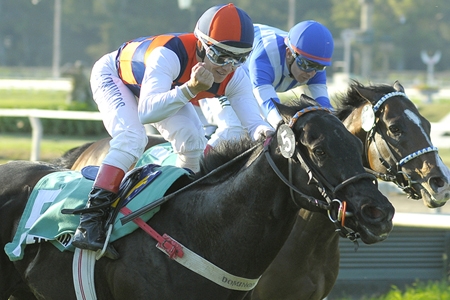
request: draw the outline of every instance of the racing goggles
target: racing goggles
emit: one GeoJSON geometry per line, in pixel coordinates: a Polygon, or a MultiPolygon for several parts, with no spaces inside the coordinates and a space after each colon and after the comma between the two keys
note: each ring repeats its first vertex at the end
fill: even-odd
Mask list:
{"type": "Polygon", "coordinates": [[[244,63],[248,57],[249,53],[245,53],[240,55],[235,54],[219,48],[213,45],[209,46],[202,42],[206,55],[211,62],[215,65],[220,66],[224,66],[230,63],[234,67],[238,67],[244,63]]]}
{"type": "Polygon", "coordinates": [[[314,71],[319,72],[323,72],[326,68],[326,66],[312,61],[308,60],[302,56],[292,51],[292,53],[295,59],[296,63],[301,70],[308,73],[314,71]]]}

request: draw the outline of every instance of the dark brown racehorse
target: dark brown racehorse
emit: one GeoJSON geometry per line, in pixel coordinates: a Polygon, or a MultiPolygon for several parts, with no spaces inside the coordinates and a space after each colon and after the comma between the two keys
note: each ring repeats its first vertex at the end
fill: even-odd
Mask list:
{"type": "MultiPolygon", "coordinates": [[[[440,158],[430,139],[430,124],[419,112],[416,107],[407,97],[402,86],[397,82],[392,85],[380,85],[364,86],[356,81],[351,84],[346,93],[339,95],[336,100],[338,117],[343,121],[345,126],[364,143],[363,161],[366,168],[383,180],[394,182],[405,191],[410,198],[417,199],[421,197],[427,207],[438,207],[444,205],[450,197],[450,172],[440,158]]],[[[323,215],[305,210],[300,210],[299,216],[291,234],[279,254],[265,272],[249,299],[286,299],[313,299],[317,300],[325,298],[330,292],[335,283],[339,269],[339,237],[331,229],[321,225],[328,221],[323,215]],[[316,230],[319,226],[323,230],[316,230]]]]}
{"type": "Polygon", "coordinates": [[[450,170],[443,162],[438,153],[438,149],[433,146],[430,135],[431,126],[429,121],[422,116],[413,102],[408,99],[403,87],[398,81],[391,86],[387,85],[369,86],[365,87],[355,81],[346,94],[340,96],[337,100],[339,106],[337,115],[348,129],[365,143],[365,154],[363,158],[364,163],[379,179],[393,182],[405,192],[412,199],[422,199],[425,205],[430,208],[442,207],[450,198],[450,170]],[[372,112],[374,117],[373,122],[368,122],[369,129],[364,131],[362,123],[367,121],[372,112]]]}
{"type": "MultiPolygon", "coordinates": [[[[362,162],[362,144],[336,117],[320,108],[312,106],[314,102],[305,99],[296,107],[278,106],[286,124],[277,129],[276,138],[269,138],[263,143],[244,140],[234,143],[225,143],[211,152],[203,161],[195,182],[172,196],[147,223],[160,233],[166,233],[186,247],[231,275],[251,279],[259,278],[279,251],[292,229],[300,208],[316,210],[333,221],[316,227],[317,232],[333,227],[352,238],[360,237],[364,243],[373,243],[385,240],[392,228],[393,207],[377,188],[372,176],[365,172],[362,162]],[[346,200],[348,215],[343,226],[338,220],[338,209],[346,200]]],[[[95,273],[97,299],[242,299],[247,292],[224,287],[175,262],[155,247],[156,242],[141,229],[112,243],[121,255],[119,260],[100,259],[96,264],[95,273]]],[[[75,299],[71,270],[73,253],[59,251],[48,242],[26,246],[23,260],[10,262],[3,252],[0,256],[0,300],[5,300],[12,295],[16,299],[75,299]]],[[[15,161],[0,166],[0,243],[2,247],[12,239],[24,207],[32,189],[38,180],[46,174],[62,170],[58,166],[33,162],[15,161]]]]}
{"type": "MultiPolygon", "coordinates": [[[[381,179],[397,183],[413,200],[421,196],[428,207],[436,207],[444,205],[450,196],[449,180],[449,169],[444,165],[433,147],[430,136],[430,125],[404,93],[403,87],[397,82],[392,85],[377,85],[365,86],[355,81],[350,86],[347,91],[337,97],[337,114],[347,128],[364,143],[363,159],[364,165],[381,179]],[[368,107],[373,111],[373,123],[369,123],[371,115],[368,107]],[[367,131],[362,128],[363,120],[366,128],[371,127],[367,131]],[[408,161],[403,163],[406,157],[413,157],[408,161]]],[[[328,295],[336,280],[339,269],[339,237],[334,231],[333,226],[327,225],[329,221],[325,216],[305,210],[300,210],[299,216],[289,239],[274,262],[263,275],[253,294],[253,299],[322,299],[328,295]],[[316,230],[320,227],[321,231],[316,230]]],[[[93,157],[107,155],[109,138],[89,145],[89,151],[84,153],[80,151],[73,156],[66,159],[66,165],[79,169],[88,164],[100,164],[101,160],[94,162],[93,157]]],[[[149,146],[159,143],[157,137],[149,137],[149,146]]]]}

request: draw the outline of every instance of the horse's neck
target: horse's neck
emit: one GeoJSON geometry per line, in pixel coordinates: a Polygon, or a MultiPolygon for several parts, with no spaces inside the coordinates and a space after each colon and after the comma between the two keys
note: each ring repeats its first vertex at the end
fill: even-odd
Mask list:
{"type": "Polygon", "coordinates": [[[304,209],[300,209],[297,219],[289,237],[289,246],[284,246],[280,253],[282,257],[297,257],[301,260],[309,260],[319,256],[326,257],[333,254],[338,244],[339,236],[335,231],[335,227],[326,214],[317,212],[312,212],[304,209]]]}
{"type": "MultiPolygon", "coordinates": [[[[274,258],[286,240],[295,222],[298,210],[293,203],[289,194],[289,189],[278,177],[272,169],[263,153],[262,153],[235,173],[221,174],[215,174],[222,179],[212,178],[214,184],[206,182],[198,184],[198,191],[184,193],[185,196],[193,201],[183,201],[185,206],[176,210],[184,213],[176,218],[186,224],[186,239],[192,240],[191,233],[203,231],[204,235],[193,241],[192,246],[197,248],[214,262],[225,268],[230,273],[256,277],[260,276],[274,258]],[[191,218],[194,222],[187,220],[191,218]]],[[[275,162],[283,173],[286,174],[287,163],[284,158],[274,157],[275,162]]]]}
{"type": "Polygon", "coordinates": [[[293,282],[302,288],[294,294],[301,299],[310,299],[311,294],[316,294],[325,296],[335,281],[339,267],[339,235],[334,231],[334,226],[325,214],[316,212],[312,212],[302,209],[299,214],[288,240],[284,245],[273,262],[266,270],[262,278],[263,283],[258,285],[256,289],[258,294],[268,294],[275,290],[269,287],[274,285],[279,287],[279,289],[285,288],[290,289],[293,282]],[[289,277],[289,284],[284,280],[289,277]]]}
{"type": "Polygon", "coordinates": [[[359,108],[354,109],[342,122],[349,132],[350,132],[361,140],[364,141],[364,140],[366,136],[366,132],[362,129],[362,125],[361,114],[362,107],[357,107],[359,108]]]}
{"type": "Polygon", "coordinates": [[[313,212],[303,209],[299,211],[297,220],[295,225],[293,231],[301,232],[300,238],[304,240],[309,240],[314,244],[318,245],[320,249],[321,247],[319,244],[328,244],[335,239],[337,235],[335,231],[335,227],[328,217],[325,213],[313,212]]]}

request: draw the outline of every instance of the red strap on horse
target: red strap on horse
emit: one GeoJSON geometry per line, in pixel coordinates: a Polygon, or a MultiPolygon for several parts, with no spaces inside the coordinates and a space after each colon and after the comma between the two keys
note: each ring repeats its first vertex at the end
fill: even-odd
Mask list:
{"type": "Polygon", "coordinates": [[[342,205],[341,220],[341,226],[345,226],[345,222],[346,212],[347,205],[346,201],[343,201],[342,205]]]}
{"type": "MultiPolygon", "coordinates": [[[[165,250],[169,257],[169,258],[174,259],[175,256],[179,257],[183,257],[184,253],[183,254],[182,246],[176,241],[166,234],[162,236],[158,233],[150,226],[140,218],[138,217],[132,220],[142,229],[155,239],[158,243],[158,247],[165,250]]],[[[126,207],[122,207],[120,210],[121,214],[128,215],[133,211],[126,207]]]]}

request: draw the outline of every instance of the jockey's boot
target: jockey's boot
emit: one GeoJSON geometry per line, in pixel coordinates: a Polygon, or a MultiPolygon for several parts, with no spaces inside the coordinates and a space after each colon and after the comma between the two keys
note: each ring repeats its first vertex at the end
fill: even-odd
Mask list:
{"type": "MultiPolygon", "coordinates": [[[[106,222],[112,209],[111,205],[116,199],[120,184],[124,176],[124,171],[120,169],[109,165],[103,164],[100,168],[93,187],[89,195],[88,201],[86,205],[90,210],[81,214],[80,219],[80,223],[74,235],[72,245],[78,248],[96,251],[103,248],[106,238],[106,222]]],[[[108,245],[105,254],[108,258],[117,259],[119,255],[112,245],[108,245]]]]}

